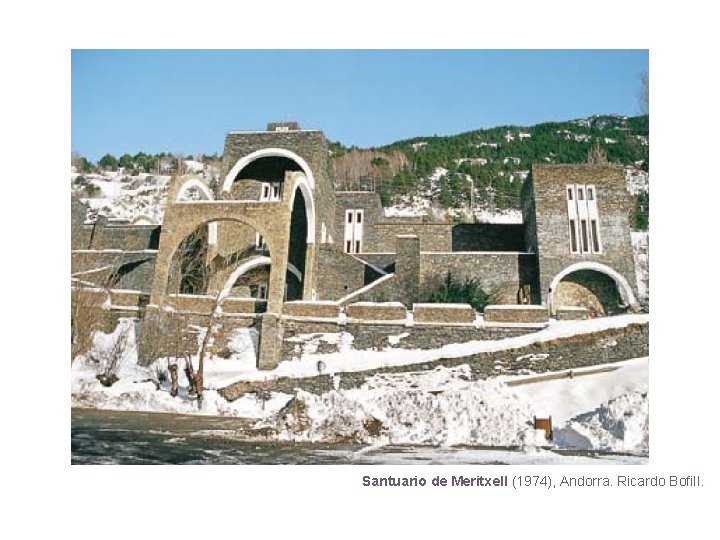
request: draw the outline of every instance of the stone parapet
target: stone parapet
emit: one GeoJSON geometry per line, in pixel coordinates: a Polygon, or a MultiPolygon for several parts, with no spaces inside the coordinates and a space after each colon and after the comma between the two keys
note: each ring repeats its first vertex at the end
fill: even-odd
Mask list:
{"type": "Polygon", "coordinates": [[[549,318],[546,306],[523,305],[491,305],[484,308],[484,322],[513,323],[547,323],[549,318]]]}
{"type": "Polygon", "coordinates": [[[434,323],[457,324],[474,324],[476,317],[476,311],[468,304],[413,304],[413,315],[414,323],[434,323]]]}
{"type": "Polygon", "coordinates": [[[346,313],[349,319],[369,321],[392,321],[405,320],[407,316],[407,312],[405,306],[399,302],[384,302],[380,303],[366,302],[357,302],[348,306],[346,313]]]}
{"type": "Polygon", "coordinates": [[[284,303],[283,311],[284,315],[289,316],[319,318],[337,318],[339,315],[339,307],[337,303],[328,301],[293,301],[284,303]]]}

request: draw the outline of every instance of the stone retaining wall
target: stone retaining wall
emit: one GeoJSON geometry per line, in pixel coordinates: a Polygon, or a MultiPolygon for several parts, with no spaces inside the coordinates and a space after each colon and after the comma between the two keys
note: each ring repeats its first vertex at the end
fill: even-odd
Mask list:
{"type": "MultiPolygon", "coordinates": [[[[497,326],[477,327],[473,324],[448,326],[443,324],[408,326],[403,323],[372,323],[348,321],[345,325],[328,321],[310,321],[286,319],[284,323],[284,337],[282,353],[282,359],[298,358],[301,354],[302,342],[307,340],[299,340],[300,336],[310,337],[314,334],[336,334],[344,331],[352,336],[352,350],[383,350],[388,348],[407,349],[435,349],[451,343],[464,343],[476,340],[498,340],[522,335],[538,331],[537,327],[507,327],[497,326]]],[[[317,353],[330,353],[339,351],[337,343],[328,343],[318,339],[317,353]]]]}
{"type": "MultiPolygon", "coordinates": [[[[483,379],[501,374],[519,374],[531,370],[536,373],[566,370],[648,356],[649,323],[633,323],[625,327],[615,328],[567,337],[550,339],[529,345],[495,352],[480,353],[457,358],[441,359],[424,363],[339,374],[340,378],[339,387],[345,389],[356,388],[363,384],[368,377],[380,373],[393,373],[427,371],[441,366],[452,367],[464,364],[469,364],[474,378],[483,379]]],[[[283,378],[272,381],[271,391],[294,394],[298,388],[318,394],[333,390],[332,375],[319,375],[301,379],[283,378]]],[[[221,395],[232,401],[246,392],[255,390],[255,383],[237,383],[220,390],[221,395]]]]}

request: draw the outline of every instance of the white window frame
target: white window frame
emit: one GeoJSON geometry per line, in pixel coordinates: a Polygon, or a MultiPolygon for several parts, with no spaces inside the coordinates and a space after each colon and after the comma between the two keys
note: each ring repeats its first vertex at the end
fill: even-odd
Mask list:
{"type": "Polygon", "coordinates": [[[603,250],[600,231],[600,222],[597,204],[597,190],[595,185],[574,184],[565,186],[565,198],[567,203],[568,221],[568,239],[571,254],[602,254],[603,250]],[[573,236],[575,240],[575,245],[573,245],[573,236]]]}
{"type": "Polygon", "coordinates": [[[364,209],[346,209],[345,218],[345,227],[343,247],[345,253],[354,254],[358,254],[362,253],[363,245],[364,213],[364,209]]]}
{"type": "Polygon", "coordinates": [[[600,223],[599,214],[597,206],[597,190],[595,185],[587,185],[587,191],[592,193],[592,198],[588,198],[587,205],[589,219],[588,223],[590,238],[590,246],[592,253],[601,254],[603,250],[600,231],[600,223]],[[592,227],[593,223],[595,223],[595,227],[592,227]]]}
{"type": "Polygon", "coordinates": [[[261,184],[260,201],[266,201],[273,202],[280,201],[282,196],[282,182],[264,182],[261,184]]]}

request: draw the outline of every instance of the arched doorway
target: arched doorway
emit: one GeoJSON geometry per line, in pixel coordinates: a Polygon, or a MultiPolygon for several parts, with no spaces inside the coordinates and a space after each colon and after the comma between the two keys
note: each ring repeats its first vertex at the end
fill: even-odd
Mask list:
{"type": "Polygon", "coordinates": [[[551,314],[555,315],[557,307],[565,305],[585,307],[591,315],[612,315],[625,312],[629,309],[637,310],[639,306],[631,287],[623,276],[608,266],[594,262],[583,262],[571,265],[556,275],[550,285],[548,293],[548,304],[551,314]]]}

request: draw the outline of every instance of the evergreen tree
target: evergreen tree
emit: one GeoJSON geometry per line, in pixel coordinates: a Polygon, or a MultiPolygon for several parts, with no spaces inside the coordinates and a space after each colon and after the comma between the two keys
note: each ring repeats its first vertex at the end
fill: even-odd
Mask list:
{"type": "Polygon", "coordinates": [[[98,165],[101,169],[106,170],[110,170],[115,171],[118,167],[118,160],[114,156],[110,154],[106,154],[98,161],[98,165]]]}

